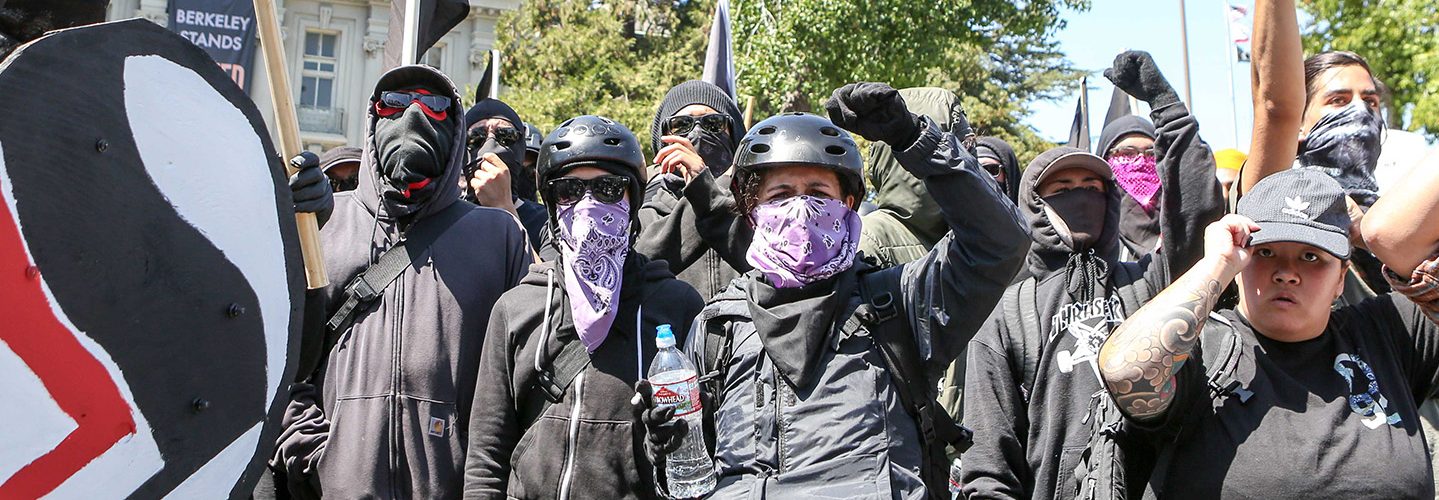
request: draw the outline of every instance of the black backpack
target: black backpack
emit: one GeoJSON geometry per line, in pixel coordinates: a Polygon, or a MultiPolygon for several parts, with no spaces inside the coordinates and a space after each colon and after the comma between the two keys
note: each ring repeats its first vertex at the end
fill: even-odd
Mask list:
{"type": "MultiPolygon", "coordinates": [[[[950,458],[949,449],[953,448],[956,454],[965,450],[972,444],[972,432],[956,423],[937,401],[938,373],[930,374],[925,367],[906,317],[901,298],[901,273],[896,267],[890,272],[865,264],[856,264],[862,266],[859,271],[860,304],[845,322],[840,334],[845,336],[870,335],[879,349],[902,402],[908,414],[915,419],[923,448],[923,461],[921,475],[930,498],[949,498],[950,458]]],[[[729,333],[732,316],[701,318],[705,340],[705,351],[699,380],[703,389],[712,399],[706,408],[717,408],[722,394],[722,386],[732,354],[732,337],[729,333]]],[[[706,434],[713,435],[713,428],[706,434]]]]}

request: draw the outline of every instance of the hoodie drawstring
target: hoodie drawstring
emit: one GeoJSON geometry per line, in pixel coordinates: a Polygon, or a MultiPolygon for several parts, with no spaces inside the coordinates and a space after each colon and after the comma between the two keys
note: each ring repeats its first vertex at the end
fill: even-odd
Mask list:
{"type": "Polygon", "coordinates": [[[1094,299],[1096,290],[1096,283],[1106,277],[1109,271],[1108,263],[1096,256],[1095,252],[1092,248],[1084,252],[1071,254],[1065,266],[1066,280],[1066,288],[1070,296],[1078,302],[1087,302],[1094,299]]]}
{"type": "Polygon", "coordinates": [[[545,301],[540,341],[536,349],[534,364],[535,369],[537,373],[544,373],[545,371],[542,365],[543,355],[550,331],[551,319],[551,312],[553,308],[554,274],[554,269],[546,269],[547,280],[546,291],[546,303],[545,301]]]}
{"type": "Polygon", "coordinates": [[[643,351],[643,331],[642,318],[643,306],[642,304],[638,306],[636,316],[636,348],[637,376],[636,380],[643,380],[646,378],[644,370],[643,351]]]}

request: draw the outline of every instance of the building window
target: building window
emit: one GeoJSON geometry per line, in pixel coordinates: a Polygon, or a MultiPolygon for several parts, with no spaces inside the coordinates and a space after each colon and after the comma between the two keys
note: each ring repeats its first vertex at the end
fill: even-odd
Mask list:
{"type": "Polygon", "coordinates": [[[336,56],[337,34],[311,31],[305,34],[305,38],[300,106],[318,109],[332,109],[334,102],[336,71],[336,56]]]}
{"type": "Polygon", "coordinates": [[[424,53],[420,60],[421,63],[437,69],[443,69],[442,64],[443,59],[444,45],[438,44],[424,53]]]}

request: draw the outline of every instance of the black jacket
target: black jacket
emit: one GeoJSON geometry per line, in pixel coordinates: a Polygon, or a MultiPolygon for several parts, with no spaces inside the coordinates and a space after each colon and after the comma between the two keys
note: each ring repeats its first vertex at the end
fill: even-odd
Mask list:
{"type": "Polygon", "coordinates": [[[752,268],[744,258],[753,234],[745,220],[734,215],[735,200],[729,189],[730,177],[727,173],[717,178],[707,169],[686,185],[675,184],[669,176],[658,176],[649,183],[645,202],[640,209],[639,218],[642,228],[633,250],[652,259],[665,261],[677,278],[689,284],[707,301],[724,290],[734,278],[752,268]]]}
{"type": "MultiPolygon", "coordinates": [[[[1161,202],[1162,249],[1135,262],[1119,262],[1117,236],[1118,192],[1112,181],[1107,188],[1112,195],[1108,221],[1098,253],[1107,262],[1107,272],[1094,277],[1093,283],[1075,283],[1083,274],[1065,272],[1068,253],[1033,189],[1020,191],[1022,208],[1031,219],[1032,238],[1030,273],[1037,277],[1035,298],[1038,332],[1007,322],[1001,303],[968,347],[963,423],[974,431],[975,445],[962,456],[964,491],[966,498],[1073,498],[1078,491],[1070,476],[1091,434],[1087,418],[1092,395],[1105,396],[1093,359],[1109,332],[1203,256],[1203,229],[1223,215],[1223,199],[1213,171],[1213,159],[1198,136],[1198,125],[1181,102],[1154,110],[1152,116],[1161,126],[1156,148],[1163,159],[1158,166],[1163,189],[1161,202]],[[1021,380],[1025,361],[1019,346],[1027,338],[1041,346],[1033,383],[1021,380]],[[1095,299],[1081,304],[1070,291],[1093,285],[1095,299]]],[[[1045,169],[1032,167],[1024,173],[1028,187],[1045,169]]]]}
{"type": "Polygon", "coordinates": [[[560,268],[555,261],[535,265],[517,287],[504,294],[493,311],[481,359],[472,415],[468,427],[471,438],[465,466],[465,498],[655,498],[653,468],[642,451],[643,427],[634,419],[630,402],[636,381],[647,377],[648,367],[657,352],[654,341],[656,326],[669,323],[681,343],[691,322],[704,305],[695,290],[674,278],[663,263],[632,254],[626,263],[617,316],[608,336],[590,356],[591,362],[569,385],[562,400],[541,410],[548,400],[538,385],[537,363],[549,370],[566,342],[578,342],[560,268]],[[548,335],[544,330],[546,312],[552,315],[548,335]]]}

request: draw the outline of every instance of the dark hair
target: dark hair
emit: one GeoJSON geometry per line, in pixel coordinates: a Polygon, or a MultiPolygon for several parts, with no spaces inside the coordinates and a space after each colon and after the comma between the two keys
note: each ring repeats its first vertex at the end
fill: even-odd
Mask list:
{"type": "MultiPolygon", "coordinates": [[[[737,172],[732,182],[731,190],[735,198],[734,210],[737,214],[746,217],[760,204],[760,186],[766,173],[773,168],[785,165],[777,165],[746,172],[737,172]]],[[[850,182],[846,182],[845,176],[836,171],[835,173],[839,180],[841,198],[855,196],[857,202],[862,201],[859,197],[863,190],[857,190],[850,182]]]]}
{"type": "Polygon", "coordinates": [[[1305,76],[1306,94],[1305,105],[1306,109],[1319,91],[1318,84],[1319,76],[1327,70],[1347,66],[1359,66],[1367,72],[1376,88],[1380,93],[1381,101],[1385,99],[1387,92],[1387,87],[1377,78],[1368,62],[1358,54],[1348,51],[1327,51],[1309,57],[1303,62],[1305,76]]]}

